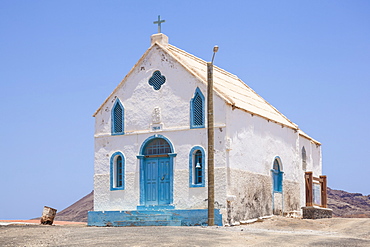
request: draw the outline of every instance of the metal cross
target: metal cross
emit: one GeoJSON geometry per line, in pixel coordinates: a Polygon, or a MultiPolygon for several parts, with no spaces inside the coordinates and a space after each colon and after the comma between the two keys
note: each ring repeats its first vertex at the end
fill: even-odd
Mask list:
{"type": "Polygon", "coordinates": [[[165,20],[160,20],[160,15],[158,15],[158,21],[154,21],[153,24],[158,24],[158,33],[161,33],[161,23],[165,22],[165,20]]]}

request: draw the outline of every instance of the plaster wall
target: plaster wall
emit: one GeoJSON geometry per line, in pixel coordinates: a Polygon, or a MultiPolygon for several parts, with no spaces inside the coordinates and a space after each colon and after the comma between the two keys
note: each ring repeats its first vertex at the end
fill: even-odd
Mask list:
{"type": "Polygon", "coordinates": [[[283,181],[283,212],[300,211],[301,209],[302,204],[301,203],[301,199],[305,197],[303,196],[302,195],[302,191],[300,188],[300,181],[294,181],[287,180],[283,181]]]}
{"type": "MultiPolygon", "coordinates": [[[[96,151],[94,186],[95,187],[94,200],[94,211],[121,210],[134,210],[140,203],[140,163],[137,157],[140,151],[141,144],[149,137],[155,135],[152,133],[136,134],[120,136],[102,137],[96,138],[96,151]],[[121,152],[124,156],[125,176],[125,190],[110,190],[110,157],[117,151],[121,152]]],[[[176,209],[198,208],[207,208],[207,187],[190,187],[189,180],[189,153],[193,146],[202,146],[206,152],[207,145],[205,136],[206,129],[190,129],[185,131],[169,132],[162,131],[160,134],[166,137],[173,144],[174,152],[178,155],[174,158],[173,171],[173,194],[174,203],[176,209]]],[[[224,148],[224,133],[218,127],[215,132],[215,139],[220,141],[215,142],[215,182],[215,193],[216,208],[224,208],[226,199],[226,156],[224,148]]],[[[205,171],[205,184],[207,184],[207,168],[205,171]]]]}
{"type": "Polygon", "coordinates": [[[235,199],[229,203],[228,216],[222,218],[227,218],[229,222],[224,222],[229,224],[268,215],[272,215],[272,184],[271,177],[265,175],[253,173],[244,170],[236,169],[230,169],[231,178],[238,178],[230,180],[229,195],[234,195],[235,199]]]}
{"type": "Polygon", "coordinates": [[[271,171],[275,157],[279,157],[281,161],[281,168],[284,173],[284,179],[296,181],[300,178],[301,173],[297,172],[300,165],[298,158],[298,134],[296,131],[265,119],[261,117],[253,115],[241,110],[237,109],[232,110],[230,106],[228,113],[227,127],[227,135],[230,140],[230,146],[229,157],[230,168],[242,170],[265,175],[271,175],[271,171]]]}
{"type": "MultiPolygon", "coordinates": [[[[118,97],[125,109],[124,115],[125,121],[125,134],[149,132],[153,117],[152,116],[155,107],[159,107],[161,112],[161,121],[163,125],[163,129],[173,129],[190,128],[190,102],[198,86],[205,98],[207,87],[196,77],[191,74],[180,64],[158,46],[154,45],[152,49],[137,63],[131,71],[102,106],[100,110],[95,116],[96,120],[95,129],[95,135],[111,134],[111,108],[118,97]],[[159,90],[155,90],[147,83],[157,69],[167,79],[159,90]]],[[[225,107],[224,100],[214,94],[215,123],[221,125],[225,125],[225,107]]],[[[204,115],[206,125],[206,114],[204,115]]],[[[205,103],[205,111],[207,107],[205,103]]]]}
{"type": "Polygon", "coordinates": [[[301,169],[304,171],[312,171],[314,176],[317,177],[321,175],[322,175],[322,164],[321,149],[321,145],[319,145],[308,139],[303,136],[299,135],[299,153],[301,165],[301,169]],[[306,165],[306,170],[303,169],[302,164],[302,151],[303,147],[305,148],[306,152],[306,161],[307,167],[306,165]]]}
{"type": "MultiPolygon", "coordinates": [[[[202,146],[207,157],[207,128],[190,129],[190,102],[198,86],[206,98],[206,86],[193,76],[180,64],[174,60],[157,46],[154,46],[147,55],[143,57],[103,105],[95,117],[95,144],[94,211],[123,210],[134,210],[140,203],[140,162],[137,157],[140,153],[141,146],[146,139],[157,134],[165,136],[173,145],[173,152],[177,154],[173,163],[173,203],[177,209],[198,208],[207,208],[207,187],[189,188],[189,152],[195,146],[202,146]],[[124,156],[125,175],[124,190],[110,190],[110,157],[116,152],[121,152],[124,156]],[[117,97],[124,107],[125,135],[111,135],[111,110],[117,97]],[[147,83],[155,70],[159,70],[166,78],[166,81],[159,90],[155,90],[147,83]],[[152,130],[154,107],[159,107],[161,112],[161,130],[152,130]]],[[[226,199],[226,161],[225,138],[226,132],[225,123],[227,106],[221,98],[214,94],[215,114],[215,175],[217,183],[215,185],[215,194],[216,208],[224,208],[226,199]]],[[[207,168],[204,177],[207,179],[207,168]]],[[[207,109],[205,103],[205,114],[207,109]]]]}
{"type": "MultiPolygon", "coordinates": [[[[302,174],[301,175],[302,179],[300,182],[300,187],[302,192],[303,190],[303,194],[304,196],[305,194],[305,184],[304,175],[306,171],[312,171],[314,177],[318,177],[323,174],[322,173],[322,165],[321,146],[313,142],[305,137],[300,135],[299,138],[299,157],[301,165],[300,169],[302,174]],[[306,152],[306,168],[305,170],[303,166],[302,153],[303,146],[305,148],[306,152]]],[[[306,206],[305,201],[305,196],[301,197],[301,206],[306,206]]]]}
{"type": "Polygon", "coordinates": [[[224,218],[224,224],[232,224],[236,222],[244,221],[249,219],[276,214],[281,214],[284,212],[295,211],[300,210],[300,192],[299,183],[287,180],[283,180],[283,193],[272,193],[272,181],[271,176],[253,173],[236,169],[230,169],[231,177],[239,179],[232,179],[230,183],[229,190],[230,194],[234,195],[235,199],[229,202],[226,215],[224,218]]]}
{"type": "MultiPolygon", "coordinates": [[[[264,193],[270,194],[272,204],[271,207],[275,210],[275,214],[278,210],[285,212],[296,210],[300,210],[300,206],[305,206],[304,172],[302,169],[302,159],[301,152],[303,145],[305,145],[307,156],[307,169],[311,169],[317,174],[321,175],[321,148],[306,138],[301,136],[294,130],[238,109],[233,110],[231,106],[227,112],[227,129],[226,140],[229,140],[229,148],[227,153],[228,179],[228,195],[236,196],[236,200],[242,200],[240,194],[234,195],[235,191],[239,190],[240,182],[235,181],[244,181],[241,171],[245,171],[255,175],[257,179],[262,174],[264,178],[260,182],[269,185],[263,189],[264,193]],[[275,157],[279,157],[282,165],[281,169],[284,173],[283,178],[283,194],[273,193],[271,171],[275,157]]],[[[243,216],[250,217],[254,215],[249,213],[243,216]]],[[[268,212],[258,209],[259,213],[268,212]]]]}
{"type": "MultiPolygon", "coordinates": [[[[190,129],[190,102],[198,86],[206,99],[206,86],[158,46],[155,45],[135,66],[102,106],[95,116],[95,142],[94,211],[105,211],[134,210],[140,203],[140,163],[137,157],[140,153],[140,147],[147,138],[157,134],[163,135],[172,143],[176,156],[173,163],[173,203],[177,209],[203,209],[207,207],[207,187],[190,188],[189,183],[189,153],[193,146],[203,146],[207,157],[207,128],[190,129]],[[110,158],[117,150],[124,155],[125,177],[125,190],[110,191],[110,158]],[[111,109],[118,98],[124,107],[124,135],[111,135],[111,109]],[[147,83],[155,70],[159,70],[166,79],[160,90],[155,90],[147,83]],[[160,108],[160,130],[153,130],[153,112],[156,107],[160,108]]],[[[305,146],[307,157],[307,170],[313,170],[315,176],[321,175],[321,148],[291,129],[227,105],[218,95],[214,93],[215,139],[215,207],[220,209],[224,220],[238,221],[272,214],[274,205],[280,203],[284,211],[297,210],[297,205],[304,206],[304,185],[301,155],[302,146],[305,146]],[[271,170],[275,157],[279,157],[282,163],[284,193],[273,199],[271,170]],[[236,196],[227,209],[226,202],[230,195],[236,196]]],[[[207,168],[205,177],[207,185],[207,168]]],[[[207,125],[205,113],[205,126],[207,125]]]]}

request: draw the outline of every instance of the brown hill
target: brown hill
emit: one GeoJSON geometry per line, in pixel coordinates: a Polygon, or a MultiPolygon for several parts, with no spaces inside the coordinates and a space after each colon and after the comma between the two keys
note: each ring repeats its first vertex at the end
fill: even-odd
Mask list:
{"type": "MultiPolygon", "coordinates": [[[[333,209],[333,216],[337,217],[356,218],[370,218],[370,195],[366,196],[359,193],[351,193],[340,190],[336,190],[328,188],[328,207],[333,209]]],[[[93,191],[70,206],[58,213],[57,214],[55,220],[60,221],[68,221],[87,222],[87,212],[93,210],[93,195],[94,191],[93,191]]]]}
{"type": "Polygon", "coordinates": [[[89,211],[93,211],[93,205],[94,191],[93,191],[87,195],[70,206],[60,212],[56,214],[55,220],[58,221],[68,221],[83,222],[87,222],[87,212],[89,211]]]}
{"type": "Polygon", "coordinates": [[[352,218],[370,218],[370,195],[365,196],[359,193],[351,193],[344,191],[340,190],[336,190],[328,188],[328,207],[333,209],[333,216],[339,217],[352,218]]]}

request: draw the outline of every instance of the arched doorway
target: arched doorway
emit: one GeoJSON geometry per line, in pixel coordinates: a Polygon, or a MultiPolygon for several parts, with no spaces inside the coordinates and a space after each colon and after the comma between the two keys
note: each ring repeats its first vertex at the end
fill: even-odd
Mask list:
{"type": "Polygon", "coordinates": [[[283,213],[284,208],[283,187],[283,178],[282,163],[280,157],[275,157],[271,171],[272,177],[272,187],[273,210],[273,214],[276,215],[282,215],[283,213]]]}
{"type": "Polygon", "coordinates": [[[142,145],[138,157],[140,160],[140,205],[146,207],[167,207],[173,203],[173,159],[176,155],[173,151],[173,147],[170,141],[162,135],[154,135],[145,140],[142,145]]]}

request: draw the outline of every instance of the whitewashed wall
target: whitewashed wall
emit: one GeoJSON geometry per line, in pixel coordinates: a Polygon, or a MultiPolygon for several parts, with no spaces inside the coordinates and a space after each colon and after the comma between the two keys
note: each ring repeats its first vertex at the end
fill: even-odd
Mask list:
{"type": "Polygon", "coordinates": [[[298,135],[295,131],[291,129],[272,122],[260,117],[250,114],[236,108],[230,112],[227,124],[228,125],[227,134],[231,140],[230,161],[230,168],[244,170],[265,175],[269,175],[273,165],[274,158],[279,156],[282,163],[282,170],[285,172],[284,179],[297,180],[300,174],[296,171],[300,164],[297,158],[298,135]]]}
{"type": "MultiPolygon", "coordinates": [[[[207,188],[189,188],[189,152],[193,146],[202,146],[206,152],[207,148],[206,129],[190,129],[190,102],[198,86],[206,98],[206,86],[193,76],[178,63],[159,48],[155,46],[144,59],[140,60],[132,72],[109,98],[95,117],[96,122],[95,143],[95,174],[94,181],[95,190],[94,211],[121,210],[134,210],[139,203],[140,195],[139,162],[137,158],[141,145],[147,138],[156,134],[161,134],[170,140],[177,154],[174,160],[174,204],[177,209],[194,208],[207,208],[207,188]],[[125,190],[110,191],[109,178],[110,156],[119,150],[125,157],[125,190]],[[125,107],[125,135],[111,136],[111,109],[117,97],[125,107]],[[157,69],[167,78],[165,83],[158,92],[148,84],[148,80],[157,69]],[[160,107],[163,126],[163,131],[151,132],[152,115],[154,107],[160,107]]],[[[225,141],[225,110],[226,106],[223,100],[214,94],[216,133],[215,154],[216,178],[219,182],[215,186],[215,198],[223,207],[226,200],[226,191],[225,166],[226,158],[224,145],[225,141]]]]}
{"type": "MultiPolygon", "coordinates": [[[[177,209],[207,208],[207,188],[189,188],[189,152],[193,146],[202,146],[207,153],[206,129],[190,129],[190,102],[198,86],[206,98],[206,86],[173,59],[158,46],[154,46],[144,58],[140,60],[134,68],[108,99],[96,115],[95,144],[94,211],[123,210],[135,210],[140,198],[139,162],[137,158],[141,145],[147,138],[156,134],[161,134],[170,140],[177,155],[174,159],[174,204],[177,209]],[[125,190],[110,191],[109,178],[110,158],[117,150],[125,155],[125,190]],[[111,109],[117,97],[125,107],[125,135],[111,136],[111,109]],[[158,92],[148,84],[148,80],[157,69],[167,78],[165,83],[158,92]],[[152,114],[155,107],[160,107],[163,126],[161,131],[151,132],[152,114]]],[[[313,170],[315,176],[321,175],[321,148],[291,129],[238,109],[233,109],[215,94],[214,98],[215,102],[215,194],[216,207],[221,209],[224,221],[228,218],[235,221],[271,214],[273,205],[271,169],[275,157],[280,156],[284,173],[284,193],[282,201],[286,210],[294,210],[304,205],[304,185],[301,155],[302,146],[305,146],[307,157],[307,170],[313,170]],[[232,195],[236,197],[228,214],[226,208],[227,195],[232,195]]],[[[207,181],[207,171],[205,177],[207,181]]]]}
{"type": "MultiPolygon", "coordinates": [[[[299,157],[301,164],[301,173],[302,180],[300,186],[302,191],[305,192],[305,184],[304,175],[306,171],[312,171],[314,177],[318,177],[323,174],[322,173],[322,164],[321,149],[321,145],[319,145],[303,136],[299,135],[299,157]],[[306,151],[306,170],[303,169],[302,164],[303,160],[302,159],[302,148],[304,147],[306,151]]],[[[304,195],[301,199],[301,205],[305,207],[305,197],[304,195]]]]}
{"type": "Polygon", "coordinates": [[[321,175],[322,175],[322,164],[321,149],[321,145],[319,145],[303,136],[299,135],[299,152],[301,164],[301,168],[303,171],[302,166],[302,148],[305,147],[306,153],[306,165],[307,163],[306,171],[312,171],[314,176],[317,177],[321,175]]]}
{"type": "Polygon", "coordinates": [[[300,136],[298,132],[294,130],[260,117],[235,108],[234,110],[230,107],[227,113],[227,130],[226,139],[230,139],[230,148],[227,159],[228,173],[228,195],[235,196],[235,201],[231,203],[233,210],[229,210],[231,215],[231,220],[243,220],[272,213],[273,208],[279,206],[283,207],[283,211],[300,210],[300,207],[305,205],[304,172],[302,169],[302,162],[301,151],[303,146],[305,146],[307,155],[307,169],[314,171],[314,174],[321,174],[321,148],[307,139],[300,136]],[[275,157],[279,157],[281,161],[284,174],[283,179],[283,197],[272,192],[272,180],[271,171],[275,157]],[[276,201],[278,197],[280,201],[276,201]]]}

